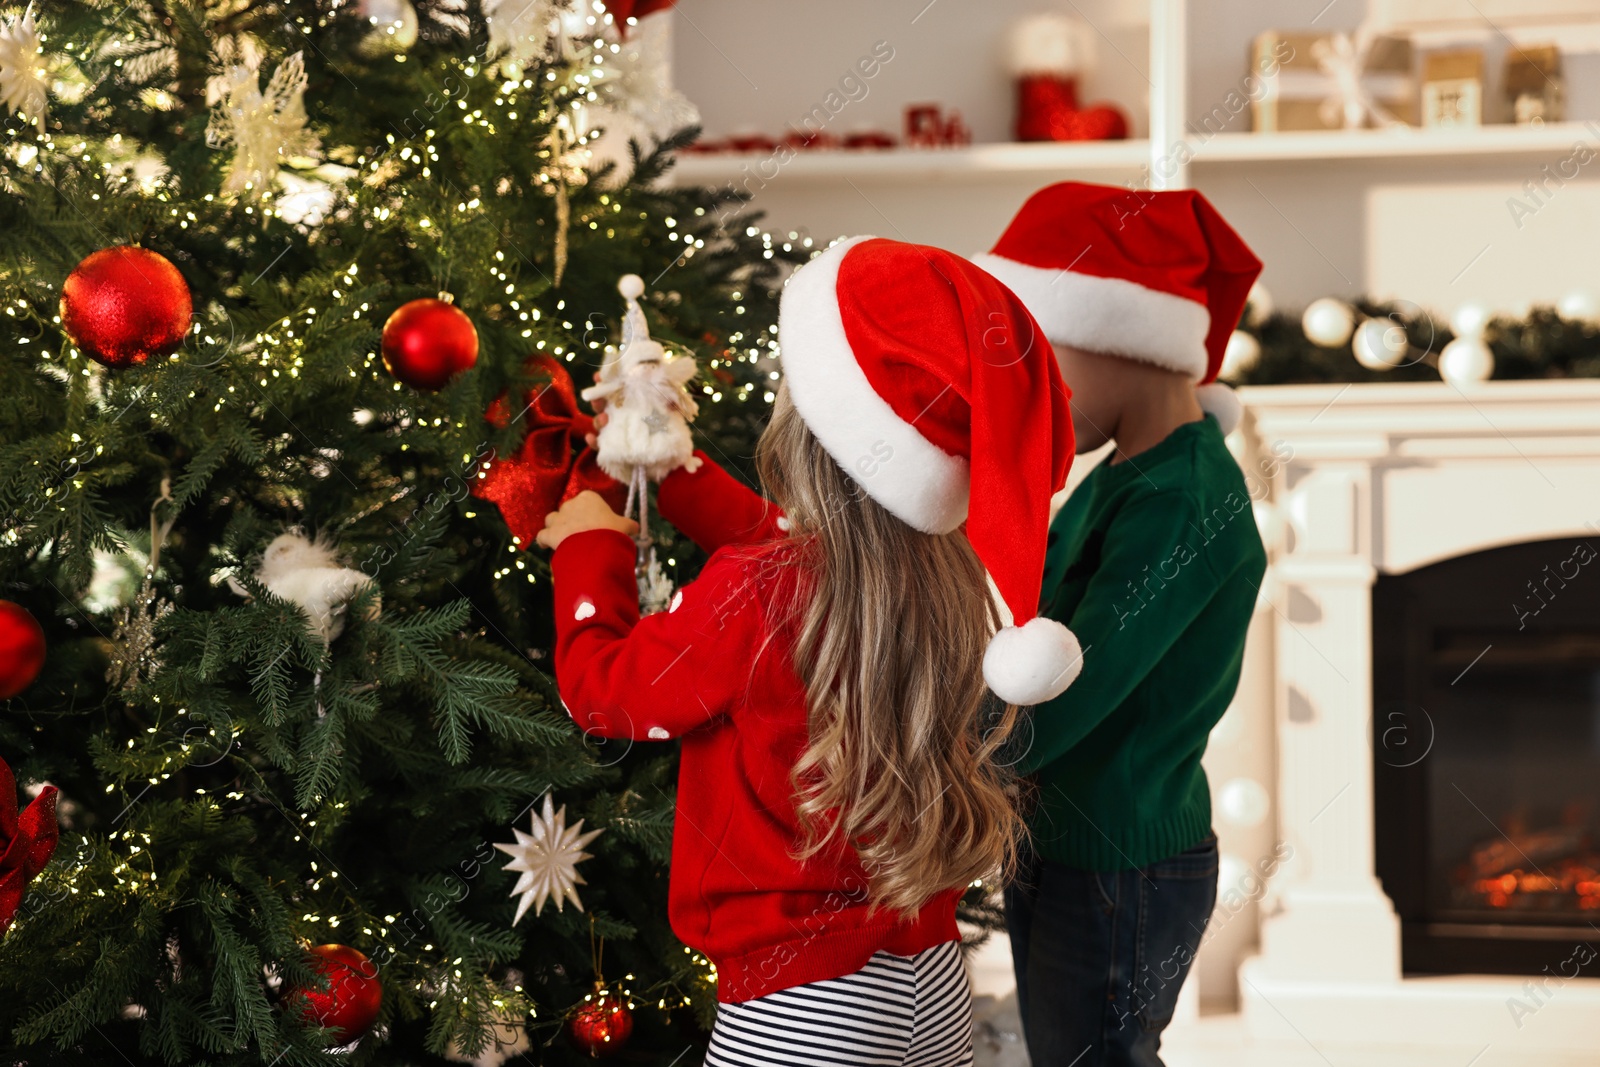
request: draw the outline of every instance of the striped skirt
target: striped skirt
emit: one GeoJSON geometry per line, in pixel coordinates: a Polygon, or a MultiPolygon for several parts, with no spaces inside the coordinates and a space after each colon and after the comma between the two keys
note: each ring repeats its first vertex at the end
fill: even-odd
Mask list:
{"type": "Polygon", "coordinates": [[[969,1067],[973,1063],[971,998],[958,942],[950,941],[907,958],[879,951],[862,970],[842,977],[789,988],[747,1002],[720,1005],[705,1064],[709,1067],[813,1067],[817,1065],[893,1067],[969,1067]]]}

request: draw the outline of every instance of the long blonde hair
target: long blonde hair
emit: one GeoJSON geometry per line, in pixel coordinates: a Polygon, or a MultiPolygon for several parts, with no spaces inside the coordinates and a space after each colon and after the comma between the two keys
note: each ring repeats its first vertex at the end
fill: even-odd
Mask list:
{"type": "Polygon", "coordinates": [[[795,609],[799,631],[794,665],[807,686],[809,745],[792,773],[804,838],[795,854],[809,859],[841,839],[854,847],[867,873],[872,904],[912,914],[937,893],[1011,868],[1022,826],[1004,772],[994,757],[1013,730],[1018,710],[988,697],[982,674],[982,653],[998,621],[983,567],[963,532],[929,535],[906,525],[869,497],[821,447],[782,390],[757,450],[760,473],[769,495],[783,508],[811,572],[795,609]]]}

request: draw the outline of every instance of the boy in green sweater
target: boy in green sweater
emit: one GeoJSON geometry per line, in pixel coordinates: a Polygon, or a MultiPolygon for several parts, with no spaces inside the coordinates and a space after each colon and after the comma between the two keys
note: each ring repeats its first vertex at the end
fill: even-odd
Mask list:
{"type": "Polygon", "coordinates": [[[992,252],[975,260],[1011,287],[1031,311],[1055,350],[1072,396],[1072,415],[1080,454],[1114,440],[1115,448],[1071,495],[1051,525],[1040,613],[1067,624],[1084,645],[1083,673],[1063,695],[1033,710],[1031,744],[1018,769],[1037,776],[1037,807],[1030,821],[1032,851],[1005,895],[1020,1007],[1033,1067],[1159,1066],[1159,1041],[1215,903],[1218,857],[1202,758],[1210,732],[1236,692],[1247,629],[1266,564],[1246,482],[1223,440],[1239,412],[1230,390],[1212,383],[1261,264],[1205,199],[1194,191],[1142,192],[1062,182],[1030,197],[992,252]]]}

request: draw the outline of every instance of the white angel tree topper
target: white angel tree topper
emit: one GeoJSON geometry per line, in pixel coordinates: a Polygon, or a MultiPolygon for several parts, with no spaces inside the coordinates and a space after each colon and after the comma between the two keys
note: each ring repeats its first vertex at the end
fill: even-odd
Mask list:
{"type": "Polygon", "coordinates": [[[495,844],[495,848],[513,857],[504,869],[520,873],[510,895],[520,897],[513,921],[515,927],[531,906],[538,917],[547,901],[554,900],[558,910],[564,910],[564,903],[570,901],[580,912],[584,909],[575,887],[586,883],[576,868],[579,862],[593,857],[582,849],[604,831],[598,829],[584,833],[582,819],[567,827],[565,806],[554,810],[552,796],[548,793],[544,796],[542,812],[534,811],[530,835],[514,829],[516,844],[495,844]]]}

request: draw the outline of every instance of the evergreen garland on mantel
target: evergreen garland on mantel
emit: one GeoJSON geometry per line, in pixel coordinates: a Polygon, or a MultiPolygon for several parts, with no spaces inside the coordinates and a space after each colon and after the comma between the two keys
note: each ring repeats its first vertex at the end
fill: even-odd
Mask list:
{"type": "MultiPolygon", "coordinates": [[[[1298,314],[1274,312],[1255,324],[1245,323],[1239,328],[1255,336],[1262,350],[1258,362],[1225,378],[1233,385],[1251,385],[1440,380],[1437,364],[1439,353],[1455,337],[1448,324],[1425,315],[1402,317],[1413,351],[1407,364],[1387,371],[1369,369],[1356,360],[1348,343],[1335,348],[1320,346],[1306,336],[1298,314]]],[[[1600,322],[1565,318],[1554,307],[1538,307],[1525,318],[1495,317],[1483,332],[1494,356],[1493,380],[1600,377],[1600,322]]],[[[1400,313],[1397,305],[1360,300],[1353,303],[1362,316],[1381,318],[1400,313]]]]}

